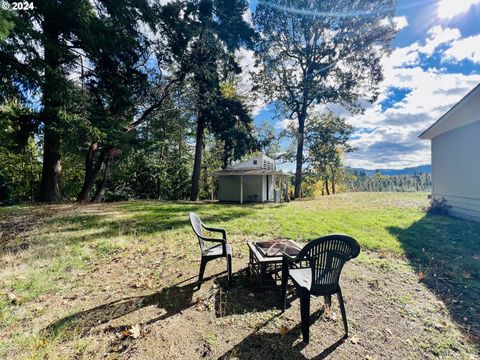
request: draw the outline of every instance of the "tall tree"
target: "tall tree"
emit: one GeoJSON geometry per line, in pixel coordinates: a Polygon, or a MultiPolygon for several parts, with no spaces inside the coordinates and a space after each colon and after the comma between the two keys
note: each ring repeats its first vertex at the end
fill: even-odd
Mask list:
{"type": "Polygon", "coordinates": [[[381,58],[389,51],[390,42],[395,32],[392,18],[394,14],[395,5],[393,0],[338,0],[334,1],[302,0],[274,0],[259,2],[254,17],[255,26],[262,35],[256,53],[261,65],[257,78],[257,82],[282,113],[298,122],[297,136],[295,188],[295,197],[301,197],[301,191],[305,125],[309,110],[313,103],[340,103],[353,112],[362,110],[361,99],[373,102],[378,94],[377,84],[382,80],[381,58]]]}
{"type": "Polygon", "coordinates": [[[238,73],[242,71],[235,60],[234,51],[243,45],[251,47],[254,31],[243,17],[248,5],[245,0],[177,0],[165,6],[162,12],[163,27],[167,38],[167,43],[177,67],[176,73],[185,74],[196,96],[195,111],[195,152],[190,199],[193,201],[198,200],[200,188],[200,179],[202,160],[202,152],[204,145],[204,134],[207,129],[215,133],[219,133],[231,128],[231,119],[233,114],[235,119],[245,119],[245,112],[238,99],[229,99],[221,94],[221,82],[226,81],[229,73],[238,73]]]}
{"type": "MultiPolygon", "coordinates": [[[[7,18],[13,25],[0,28],[0,37],[7,33],[6,40],[0,43],[0,60],[4,65],[0,71],[0,100],[15,98],[38,113],[39,121],[36,130],[43,142],[42,177],[38,199],[42,201],[59,201],[62,197],[60,184],[62,148],[74,129],[79,136],[77,145],[88,135],[93,133],[104,140],[109,137],[118,140],[123,130],[133,119],[135,111],[133,104],[135,98],[144,95],[141,89],[148,77],[144,72],[138,69],[146,58],[144,52],[146,48],[143,23],[152,26],[155,16],[147,0],[121,0],[112,2],[108,0],[64,0],[60,1],[47,0],[35,3],[34,9],[16,12],[7,18]]],[[[100,147],[92,140],[91,149],[99,149],[104,167],[113,154],[107,148],[115,144],[100,147]]]]}
{"type": "Polygon", "coordinates": [[[90,1],[84,0],[77,1],[71,0],[60,1],[46,0],[35,4],[34,8],[27,11],[19,11],[8,17],[11,22],[5,40],[0,43],[1,77],[0,96],[3,100],[15,98],[39,112],[38,130],[43,134],[42,178],[38,197],[39,201],[57,201],[61,199],[60,183],[61,165],[60,149],[63,124],[66,114],[65,109],[71,99],[69,90],[73,84],[70,78],[77,56],[70,51],[71,43],[82,37],[85,26],[91,18],[93,11],[90,1]],[[33,100],[40,100],[41,106],[36,106],[33,100]]]}
{"type": "Polygon", "coordinates": [[[85,153],[85,173],[82,187],[77,197],[78,202],[98,201],[102,199],[111,165],[121,152],[122,147],[130,145],[136,128],[144,123],[160,106],[164,97],[163,93],[151,85],[155,83],[161,89],[164,80],[157,68],[147,65],[158,59],[147,30],[155,31],[155,13],[146,0],[120,0],[115,2],[105,1],[97,11],[98,16],[88,29],[90,34],[81,44],[87,54],[86,58],[89,66],[82,76],[86,84],[88,111],[79,135],[80,150],[85,153]],[[92,193],[96,182],[98,188],[92,193]]]}

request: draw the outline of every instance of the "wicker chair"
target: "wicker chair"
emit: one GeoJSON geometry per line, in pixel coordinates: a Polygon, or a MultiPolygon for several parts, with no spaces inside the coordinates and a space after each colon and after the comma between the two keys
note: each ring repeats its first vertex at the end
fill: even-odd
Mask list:
{"type": "Polygon", "coordinates": [[[194,212],[190,212],[189,216],[192,227],[198,239],[201,252],[201,261],[198,282],[200,286],[203,279],[206,265],[209,261],[222,257],[227,257],[227,262],[228,286],[230,286],[232,281],[232,247],[227,243],[226,230],[219,228],[207,227],[194,212]],[[202,229],[212,232],[217,232],[222,234],[222,238],[210,238],[203,235],[202,229]],[[209,246],[206,246],[205,242],[212,242],[217,244],[209,246]]]}
{"type": "Polygon", "coordinates": [[[349,260],[358,256],[360,251],[360,247],[357,241],[349,236],[337,234],[333,234],[318,238],[309,242],[300,252],[296,257],[291,257],[284,253],[282,265],[282,284],[283,310],[286,310],[286,296],[288,279],[290,278],[296,287],[298,296],[300,298],[301,320],[303,339],[305,343],[309,343],[310,307],[310,295],[324,296],[327,306],[331,306],[331,295],[337,294],[343,321],[346,338],[348,335],[348,326],[344,303],[340,286],[339,281],[340,274],[344,264],[349,260]]]}

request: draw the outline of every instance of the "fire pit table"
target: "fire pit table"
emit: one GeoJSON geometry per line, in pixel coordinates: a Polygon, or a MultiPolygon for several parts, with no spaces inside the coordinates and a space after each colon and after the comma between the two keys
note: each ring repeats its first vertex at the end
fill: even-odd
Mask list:
{"type": "Polygon", "coordinates": [[[296,256],[302,247],[292,240],[280,239],[276,239],[271,241],[261,242],[248,241],[247,243],[249,248],[249,265],[247,271],[247,277],[250,278],[254,276],[259,288],[274,288],[281,284],[282,262],[282,255],[284,251],[291,256],[296,256]]]}

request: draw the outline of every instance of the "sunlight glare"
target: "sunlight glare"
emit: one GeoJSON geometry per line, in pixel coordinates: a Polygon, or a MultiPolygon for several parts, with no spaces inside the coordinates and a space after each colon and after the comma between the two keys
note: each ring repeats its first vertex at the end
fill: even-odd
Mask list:
{"type": "Polygon", "coordinates": [[[442,19],[450,19],[456,16],[469,10],[472,5],[480,4],[480,0],[439,0],[438,7],[438,17],[442,19]]]}

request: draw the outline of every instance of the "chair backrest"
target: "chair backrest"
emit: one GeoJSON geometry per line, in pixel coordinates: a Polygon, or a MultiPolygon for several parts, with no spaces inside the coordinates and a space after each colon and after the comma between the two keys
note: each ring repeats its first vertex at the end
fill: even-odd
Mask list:
{"type": "Polygon", "coordinates": [[[202,222],[198,216],[194,212],[190,212],[189,215],[191,225],[197,237],[199,242],[200,248],[202,251],[204,248],[204,244],[202,228],[202,222]]]}
{"type": "Polygon", "coordinates": [[[318,238],[309,242],[300,252],[297,258],[307,260],[312,271],[312,286],[311,291],[320,290],[321,292],[336,291],[341,271],[345,262],[358,256],[360,252],[360,247],[357,241],[353,238],[349,236],[340,234],[333,234],[318,238]]]}

